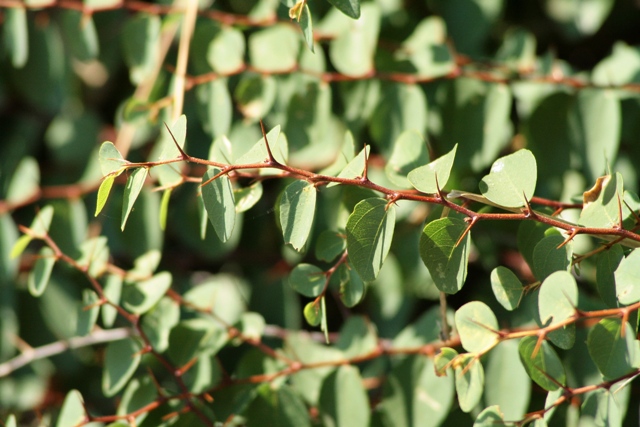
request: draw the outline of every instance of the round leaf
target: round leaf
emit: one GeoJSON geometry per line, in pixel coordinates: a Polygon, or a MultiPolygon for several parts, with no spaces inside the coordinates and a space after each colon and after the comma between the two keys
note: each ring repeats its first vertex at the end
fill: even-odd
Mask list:
{"type": "Polygon", "coordinates": [[[123,292],[123,307],[135,314],[143,314],[150,310],[165,294],[171,285],[172,277],[169,272],[162,272],[149,279],[132,285],[126,285],[123,292]]]}
{"type": "Polygon", "coordinates": [[[550,391],[556,390],[560,388],[558,384],[566,385],[566,376],[564,368],[560,359],[554,349],[544,340],[534,356],[534,352],[537,342],[537,337],[530,336],[523,338],[520,342],[518,347],[521,361],[528,375],[539,385],[544,389],[550,391]]]}
{"type": "Polygon", "coordinates": [[[483,393],[484,383],[484,370],[480,361],[472,357],[466,357],[455,369],[455,378],[456,390],[461,411],[469,412],[475,408],[479,403],[483,393]]]}
{"type": "Polygon", "coordinates": [[[616,290],[616,297],[621,304],[628,305],[640,301],[640,286],[638,286],[640,279],[640,248],[632,251],[628,256],[621,260],[617,268],[614,273],[616,290]]]}
{"type": "Polygon", "coordinates": [[[289,283],[291,287],[302,295],[313,298],[321,294],[325,286],[326,278],[323,271],[316,266],[302,263],[296,266],[291,272],[289,278],[289,283]]]}
{"type": "Polygon", "coordinates": [[[554,272],[563,271],[568,271],[571,266],[573,251],[571,242],[559,247],[566,240],[560,235],[552,235],[543,238],[534,248],[533,257],[533,266],[532,270],[537,278],[542,281],[554,272]]]}
{"type": "Polygon", "coordinates": [[[107,397],[111,397],[118,393],[127,383],[137,368],[141,358],[139,352],[141,347],[132,338],[122,340],[113,342],[108,345],[105,352],[104,368],[103,372],[102,385],[103,392],[107,397]]]}
{"type": "Polygon", "coordinates": [[[493,292],[498,302],[507,310],[511,311],[518,307],[522,298],[524,291],[522,284],[515,274],[510,269],[500,266],[494,269],[491,273],[491,283],[493,292]]]}
{"type": "Polygon", "coordinates": [[[330,420],[327,424],[342,426],[365,427],[369,426],[370,411],[369,406],[369,400],[361,378],[357,368],[349,365],[343,365],[338,368],[324,380],[321,388],[319,406],[322,415],[330,420]]]}
{"type": "Polygon", "coordinates": [[[535,157],[528,149],[521,149],[514,153],[503,157],[495,161],[491,167],[490,174],[485,176],[480,183],[480,187],[482,194],[490,200],[498,205],[506,207],[521,207],[525,205],[525,199],[530,200],[533,196],[535,190],[537,177],[537,166],[535,157]]]}
{"type": "Polygon", "coordinates": [[[615,318],[603,319],[590,330],[587,341],[587,346],[592,359],[600,371],[606,379],[615,379],[627,374],[637,369],[640,361],[640,348],[638,342],[635,338],[635,333],[628,323],[622,324],[621,319],[615,318]]]}
{"type": "Polygon", "coordinates": [[[488,350],[496,344],[498,340],[498,334],[496,333],[499,329],[496,317],[489,307],[485,304],[479,301],[473,301],[464,305],[457,310],[455,314],[455,323],[464,349],[470,352],[481,353],[488,350]]]}
{"type": "Polygon", "coordinates": [[[439,189],[443,189],[448,182],[458,145],[457,143],[451,151],[428,164],[413,170],[408,174],[408,179],[413,186],[419,191],[426,193],[437,193],[439,189]]]}
{"type": "Polygon", "coordinates": [[[554,325],[574,316],[577,305],[578,297],[578,290],[576,282],[572,275],[565,271],[557,271],[546,278],[540,288],[538,299],[538,307],[540,319],[544,326],[554,325]]]}

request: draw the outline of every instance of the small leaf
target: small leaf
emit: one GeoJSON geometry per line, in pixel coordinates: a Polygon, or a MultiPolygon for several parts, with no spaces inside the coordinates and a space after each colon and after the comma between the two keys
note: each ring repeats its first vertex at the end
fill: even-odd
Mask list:
{"type": "Polygon", "coordinates": [[[161,272],[147,280],[136,283],[132,285],[126,285],[123,291],[122,299],[124,308],[135,314],[143,314],[150,310],[165,294],[171,285],[172,277],[169,272],[161,272]]]}
{"type": "Polygon", "coordinates": [[[17,240],[15,241],[10,254],[10,258],[13,259],[21,255],[33,238],[44,238],[47,234],[53,218],[54,210],[51,205],[47,205],[38,212],[31,224],[29,228],[31,232],[22,236],[17,240]]]}
{"type": "Polygon", "coordinates": [[[565,370],[560,359],[554,349],[544,340],[535,355],[533,354],[537,343],[537,337],[530,336],[522,339],[519,344],[520,359],[529,376],[539,385],[544,389],[550,391],[556,390],[560,387],[556,383],[566,385],[566,377],[565,370]]]}
{"type": "Polygon", "coordinates": [[[484,401],[486,405],[497,405],[503,409],[504,417],[508,420],[522,419],[527,411],[530,402],[531,392],[531,380],[519,360],[518,344],[514,339],[502,342],[488,354],[489,361],[485,365],[485,388],[484,401]]]}
{"type": "Polygon", "coordinates": [[[44,292],[49,281],[53,267],[56,261],[53,250],[48,247],[43,247],[40,252],[38,258],[32,271],[30,272],[28,280],[28,289],[32,296],[37,297],[41,296],[44,292]]]}
{"type": "Polygon", "coordinates": [[[620,263],[624,258],[624,252],[620,243],[612,246],[609,250],[599,253],[596,258],[596,285],[600,296],[607,306],[614,309],[618,306],[616,292],[616,284],[615,273],[620,263]]]}
{"type": "Polygon", "coordinates": [[[358,19],[360,16],[360,0],[328,0],[330,3],[343,13],[348,16],[354,19],[358,19]]]}
{"type": "Polygon", "coordinates": [[[396,185],[403,188],[410,188],[410,184],[407,178],[408,173],[429,161],[429,155],[426,143],[420,133],[414,130],[407,130],[401,134],[396,140],[394,144],[392,153],[385,167],[385,172],[390,181],[396,185]]]}
{"type": "MultiPolygon", "coordinates": [[[[370,150],[370,146],[365,146],[355,157],[351,159],[338,175],[338,178],[344,178],[351,179],[361,177],[363,176],[365,167],[365,163],[368,158],[370,150]]],[[[337,182],[332,182],[327,185],[327,188],[329,188],[340,184],[337,182]]]]}
{"type": "Polygon", "coordinates": [[[466,279],[470,242],[470,231],[456,247],[456,244],[467,228],[467,223],[459,218],[447,217],[430,222],[426,225],[420,238],[420,255],[438,289],[443,292],[453,295],[461,289],[466,279]]]}
{"type": "Polygon", "coordinates": [[[461,363],[456,366],[455,371],[455,378],[456,390],[461,411],[470,412],[480,403],[484,387],[484,370],[479,360],[472,357],[467,356],[461,363]]]}
{"type": "Polygon", "coordinates": [[[125,187],[123,199],[123,204],[121,226],[121,230],[124,230],[128,217],[132,210],[136,200],[138,197],[146,179],[148,172],[147,168],[142,167],[135,170],[128,179],[125,187]]]}
{"type": "Polygon", "coordinates": [[[522,284],[515,274],[510,269],[500,266],[494,269],[491,273],[491,283],[493,292],[498,302],[507,310],[511,311],[518,307],[522,298],[524,291],[522,284]]]}
{"type": "Polygon", "coordinates": [[[634,304],[640,300],[640,286],[638,286],[640,278],[640,248],[634,250],[621,261],[614,273],[616,290],[616,296],[619,302],[624,305],[634,304]]]}
{"type": "Polygon", "coordinates": [[[94,215],[97,217],[104,207],[108,198],[111,189],[117,175],[109,175],[104,178],[99,187],[97,195],[96,208],[94,215]]]}
{"type": "MultiPolygon", "coordinates": [[[[230,238],[235,225],[236,215],[234,195],[230,180],[227,175],[221,175],[210,183],[202,187],[202,197],[208,217],[218,237],[222,242],[226,242],[230,238]]],[[[222,171],[217,168],[209,168],[202,178],[203,183],[212,178],[222,171]]]]}
{"type": "Polygon", "coordinates": [[[447,347],[442,347],[437,355],[434,358],[435,371],[438,376],[443,376],[447,375],[447,371],[451,366],[451,362],[458,356],[458,352],[454,349],[447,347]]]}
{"type": "MultiPolygon", "coordinates": [[[[122,291],[123,281],[120,276],[109,274],[103,287],[104,295],[107,300],[112,304],[119,305],[122,291]]],[[[107,304],[103,304],[101,307],[102,311],[101,316],[103,325],[108,328],[112,327],[118,314],[117,310],[114,306],[107,304]]]]}
{"type": "Polygon", "coordinates": [[[257,71],[269,73],[286,72],[293,70],[295,67],[300,45],[298,36],[292,26],[283,24],[277,24],[251,34],[249,38],[249,57],[252,65],[257,71]],[[277,45],[277,49],[272,48],[277,45]]]}
{"type": "Polygon", "coordinates": [[[339,294],[341,300],[346,307],[353,307],[359,303],[364,297],[366,290],[366,285],[358,274],[354,269],[345,266],[341,268],[340,287],[339,294]]]}
{"type": "Polygon", "coordinates": [[[278,202],[279,210],[279,217],[285,244],[291,244],[293,248],[299,251],[302,249],[306,242],[312,227],[314,218],[317,193],[316,189],[314,185],[305,181],[299,180],[287,186],[281,195],[278,202]]]}
{"type": "Polygon", "coordinates": [[[76,390],[70,390],[66,396],[55,427],[64,427],[80,425],[86,421],[87,416],[82,396],[80,392],[76,390]]]}
{"type": "Polygon", "coordinates": [[[369,426],[370,411],[367,393],[364,388],[362,379],[357,368],[350,365],[343,365],[334,370],[324,381],[320,393],[319,408],[326,425],[358,427],[360,426],[365,427],[369,426]]]}
{"type": "Polygon", "coordinates": [[[347,222],[346,230],[347,238],[347,249],[352,266],[364,281],[373,281],[377,276],[390,249],[395,225],[395,208],[387,205],[387,201],[379,198],[370,198],[361,201],[356,205],[347,222]]]}
{"type": "Polygon", "coordinates": [[[473,301],[464,305],[457,310],[455,314],[455,321],[457,330],[460,336],[461,342],[465,350],[475,353],[482,353],[488,350],[498,343],[499,335],[495,332],[499,330],[497,319],[494,314],[487,305],[479,301],[473,301]]]}
{"type": "Polygon", "coordinates": [[[535,247],[533,254],[533,272],[538,280],[543,281],[553,273],[559,271],[570,271],[573,252],[572,247],[572,243],[570,242],[559,248],[558,247],[566,240],[560,235],[551,235],[543,238],[535,247]]]}
{"type": "Polygon", "coordinates": [[[263,188],[262,183],[258,181],[251,185],[251,186],[238,189],[234,189],[234,194],[236,213],[241,213],[246,211],[250,209],[262,198],[263,192],[263,188]]]}
{"type": "Polygon", "coordinates": [[[424,193],[437,193],[438,189],[443,189],[447,183],[452,169],[458,145],[456,143],[451,151],[428,164],[412,170],[408,175],[408,179],[413,187],[424,193]]]}
{"type": "Polygon", "coordinates": [[[99,159],[102,175],[106,176],[121,169],[126,162],[121,154],[112,142],[106,140],[101,146],[99,152],[99,159]]]}
{"type": "Polygon", "coordinates": [[[139,353],[140,349],[140,345],[132,338],[116,341],[108,344],[105,352],[104,367],[102,382],[102,388],[103,392],[106,397],[111,397],[118,393],[127,383],[134,373],[138,366],[141,358],[139,353]]]}
{"type": "MultiPolygon", "coordinates": [[[[359,77],[366,76],[374,70],[374,54],[375,54],[380,26],[380,8],[374,3],[368,3],[363,6],[361,17],[354,21],[349,21],[343,31],[338,34],[338,36],[331,40],[329,51],[329,55],[334,66],[342,74],[352,77],[359,77]]],[[[341,2],[341,0],[332,0],[341,2]]]]}
{"type": "Polygon", "coordinates": [[[132,83],[139,84],[153,74],[160,53],[160,45],[158,41],[161,31],[161,20],[159,16],[150,14],[140,13],[127,20],[122,30],[123,50],[125,61],[129,67],[129,72],[132,83]]]}
{"type": "Polygon", "coordinates": [[[606,380],[610,380],[619,378],[637,369],[640,361],[640,349],[638,341],[635,338],[635,333],[629,323],[624,323],[624,337],[622,336],[623,330],[623,325],[621,319],[617,318],[611,318],[609,319],[603,319],[590,330],[587,340],[587,346],[590,356],[606,380]]]}
{"type": "Polygon", "coordinates": [[[294,290],[303,295],[309,297],[314,298],[320,295],[325,287],[326,279],[323,271],[319,268],[313,265],[304,263],[296,266],[291,272],[288,280],[290,285],[294,290]]]}
{"type": "Polygon", "coordinates": [[[491,167],[490,174],[485,176],[480,183],[480,187],[482,194],[490,200],[498,205],[506,207],[521,207],[525,205],[525,199],[530,200],[533,196],[535,190],[537,178],[537,166],[535,157],[528,149],[521,149],[514,153],[503,157],[495,161],[491,167]]]}
{"type": "Polygon", "coordinates": [[[342,351],[345,357],[350,359],[361,356],[365,356],[376,350],[378,346],[378,339],[375,328],[365,316],[355,315],[348,318],[340,329],[339,336],[336,347],[342,351]]]}
{"type": "Polygon", "coordinates": [[[332,261],[346,249],[346,241],[344,235],[340,234],[340,233],[328,230],[324,230],[318,237],[315,249],[315,257],[320,260],[328,262],[332,261]]]}
{"type": "Polygon", "coordinates": [[[500,408],[497,404],[486,408],[477,416],[475,421],[472,427],[493,427],[497,425],[504,425],[504,416],[500,410],[500,408]]]}
{"type": "Polygon", "coordinates": [[[572,275],[565,271],[557,271],[546,278],[542,284],[538,296],[538,307],[540,319],[544,326],[555,325],[575,315],[578,299],[578,290],[576,282],[572,275]]]}
{"type": "Polygon", "coordinates": [[[77,325],[77,329],[76,334],[79,336],[84,336],[89,334],[93,330],[99,314],[100,306],[96,304],[99,300],[98,296],[92,289],[84,289],[82,301],[78,308],[77,325]]]}
{"type": "Polygon", "coordinates": [[[40,180],[40,169],[36,160],[32,157],[27,156],[20,161],[9,183],[6,193],[5,201],[9,203],[16,204],[23,203],[31,198],[39,192],[40,180]]]}
{"type": "Polygon", "coordinates": [[[322,322],[322,318],[326,316],[319,301],[313,301],[305,305],[303,312],[305,319],[310,326],[318,326],[322,322]]]}
{"type": "Polygon", "coordinates": [[[163,191],[163,195],[161,200],[159,216],[159,223],[161,230],[165,231],[166,227],[166,223],[168,214],[168,207],[172,192],[172,188],[168,188],[163,191]]]}

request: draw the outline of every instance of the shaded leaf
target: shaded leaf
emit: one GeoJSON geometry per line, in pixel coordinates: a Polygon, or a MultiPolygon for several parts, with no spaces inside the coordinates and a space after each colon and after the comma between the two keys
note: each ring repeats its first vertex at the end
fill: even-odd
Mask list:
{"type": "Polygon", "coordinates": [[[370,416],[369,401],[357,368],[349,365],[343,365],[339,367],[324,380],[320,394],[319,407],[322,419],[325,419],[325,423],[338,426],[368,426],[370,416]]]}
{"type": "Polygon", "coordinates": [[[622,331],[623,325],[621,319],[615,318],[610,319],[603,319],[596,324],[589,332],[587,343],[589,354],[606,380],[610,380],[621,377],[637,369],[640,364],[640,349],[638,341],[635,338],[635,334],[631,326],[626,322],[622,331]]]}
{"type": "Polygon", "coordinates": [[[566,240],[560,235],[551,235],[543,238],[535,247],[533,254],[533,264],[532,269],[537,279],[543,281],[553,273],[559,271],[570,271],[573,252],[572,247],[572,243],[570,242],[559,248],[558,247],[566,240]]]}
{"type": "Polygon", "coordinates": [[[56,261],[53,250],[48,247],[43,247],[40,252],[37,260],[33,269],[29,274],[28,281],[28,289],[32,296],[37,297],[43,294],[49,282],[49,281],[53,267],[56,261]]]}
{"type": "Polygon", "coordinates": [[[111,397],[118,393],[128,382],[137,368],[141,358],[140,353],[140,346],[134,339],[130,338],[122,340],[115,341],[108,344],[105,353],[104,366],[102,382],[102,389],[105,396],[111,397]]]}
{"type": "Polygon", "coordinates": [[[545,390],[551,391],[559,389],[558,383],[566,386],[566,376],[564,367],[560,359],[554,349],[545,341],[542,342],[540,347],[534,356],[534,351],[537,341],[537,337],[530,336],[523,338],[520,342],[518,347],[521,361],[530,378],[545,390]]]}
{"type": "Polygon", "coordinates": [[[135,314],[143,314],[150,310],[165,294],[171,285],[172,277],[169,272],[162,272],[148,279],[131,285],[126,285],[123,291],[122,299],[124,308],[135,314]]]}
{"type": "Polygon", "coordinates": [[[403,188],[409,188],[411,184],[407,178],[408,173],[429,161],[429,155],[426,144],[422,136],[416,130],[407,130],[400,135],[396,140],[393,147],[393,151],[385,167],[385,172],[388,178],[396,185],[403,188]]]}
{"type": "MultiPolygon", "coordinates": [[[[230,180],[227,175],[222,175],[202,187],[202,197],[208,217],[218,237],[222,242],[226,242],[230,238],[234,228],[236,218],[235,199],[230,180]]],[[[211,168],[203,175],[202,182],[204,183],[218,174],[222,171],[217,168],[211,168]]]]}
{"type": "Polygon", "coordinates": [[[324,230],[318,237],[315,249],[315,255],[317,259],[328,262],[332,261],[346,249],[346,243],[345,236],[340,233],[328,230],[324,230]]]}
{"type": "Polygon", "coordinates": [[[297,265],[290,273],[288,281],[291,287],[299,293],[305,296],[312,298],[319,296],[325,287],[326,277],[321,269],[313,265],[303,263],[297,265]]]}
{"type": "Polygon", "coordinates": [[[352,266],[364,281],[373,281],[377,276],[390,249],[395,225],[395,207],[387,205],[387,201],[379,198],[370,198],[361,201],[356,205],[347,222],[346,230],[347,238],[347,249],[352,266]]]}
{"type": "Polygon", "coordinates": [[[358,19],[360,16],[360,0],[327,0],[344,14],[354,19],[358,19]]]}
{"type": "Polygon", "coordinates": [[[311,231],[315,214],[315,209],[317,194],[315,186],[309,182],[298,180],[287,186],[281,195],[278,202],[279,218],[282,229],[285,244],[291,244],[293,248],[299,251],[303,248],[311,231]]]}

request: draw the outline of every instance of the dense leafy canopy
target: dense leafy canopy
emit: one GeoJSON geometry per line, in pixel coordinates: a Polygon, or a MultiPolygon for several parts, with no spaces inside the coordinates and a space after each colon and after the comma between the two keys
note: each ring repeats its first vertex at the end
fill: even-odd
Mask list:
{"type": "Polygon", "coordinates": [[[1,10],[0,125],[4,141],[0,148],[0,416],[5,425],[108,426],[256,425],[311,426],[493,426],[497,424],[622,426],[638,424],[640,269],[640,199],[638,195],[640,47],[632,45],[640,13],[626,2],[549,0],[535,4],[489,0],[367,1],[186,1],[179,4],[88,0],[78,3],[27,0],[1,10]]]}

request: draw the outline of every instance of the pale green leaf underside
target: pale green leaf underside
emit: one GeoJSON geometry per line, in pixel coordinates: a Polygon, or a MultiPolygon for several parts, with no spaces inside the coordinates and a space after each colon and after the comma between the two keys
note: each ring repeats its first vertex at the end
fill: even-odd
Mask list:
{"type": "Polygon", "coordinates": [[[510,269],[500,266],[494,269],[491,273],[491,281],[492,289],[497,301],[506,309],[510,311],[518,307],[524,292],[524,289],[522,284],[515,274],[510,269]]]}
{"type": "Polygon", "coordinates": [[[437,193],[439,189],[443,189],[446,185],[449,179],[451,170],[452,169],[458,145],[456,143],[454,147],[451,151],[428,164],[415,169],[408,174],[408,179],[412,186],[419,191],[430,194],[437,193]]]}
{"type": "MultiPolygon", "coordinates": [[[[222,242],[226,242],[230,237],[235,226],[236,214],[235,203],[235,199],[230,179],[226,175],[222,175],[211,182],[202,187],[202,197],[208,217],[218,237],[222,242]]],[[[219,168],[211,168],[203,175],[202,182],[206,182],[221,172],[219,168]]]]}
{"type": "Polygon", "coordinates": [[[479,301],[473,301],[464,305],[457,310],[455,316],[455,322],[461,341],[463,348],[469,352],[480,353],[489,349],[497,343],[500,336],[495,332],[499,330],[497,319],[491,309],[485,304],[479,301]]]}
{"type": "MultiPolygon", "coordinates": [[[[370,146],[366,146],[353,158],[349,162],[344,168],[338,175],[338,178],[343,178],[352,179],[362,177],[364,172],[365,167],[365,163],[368,158],[370,150],[370,146]]],[[[338,182],[332,182],[327,185],[327,189],[328,188],[335,186],[339,184],[338,182]]]]}
{"type": "Polygon", "coordinates": [[[301,250],[305,244],[309,235],[314,221],[317,192],[314,185],[305,181],[299,180],[287,186],[283,192],[279,200],[279,217],[285,244],[291,244],[295,250],[301,250]]]}
{"type": "Polygon", "coordinates": [[[533,196],[535,190],[537,178],[537,166],[535,157],[528,149],[521,149],[514,153],[503,157],[495,161],[491,167],[490,174],[485,176],[480,183],[480,187],[482,194],[490,200],[498,205],[506,207],[521,207],[525,205],[525,199],[530,200],[533,196]]]}
{"type": "Polygon", "coordinates": [[[128,179],[125,187],[123,201],[121,229],[124,230],[128,218],[138,197],[143,186],[148,173],[148,169],[143,167],[135,170],[128,179]]]}

